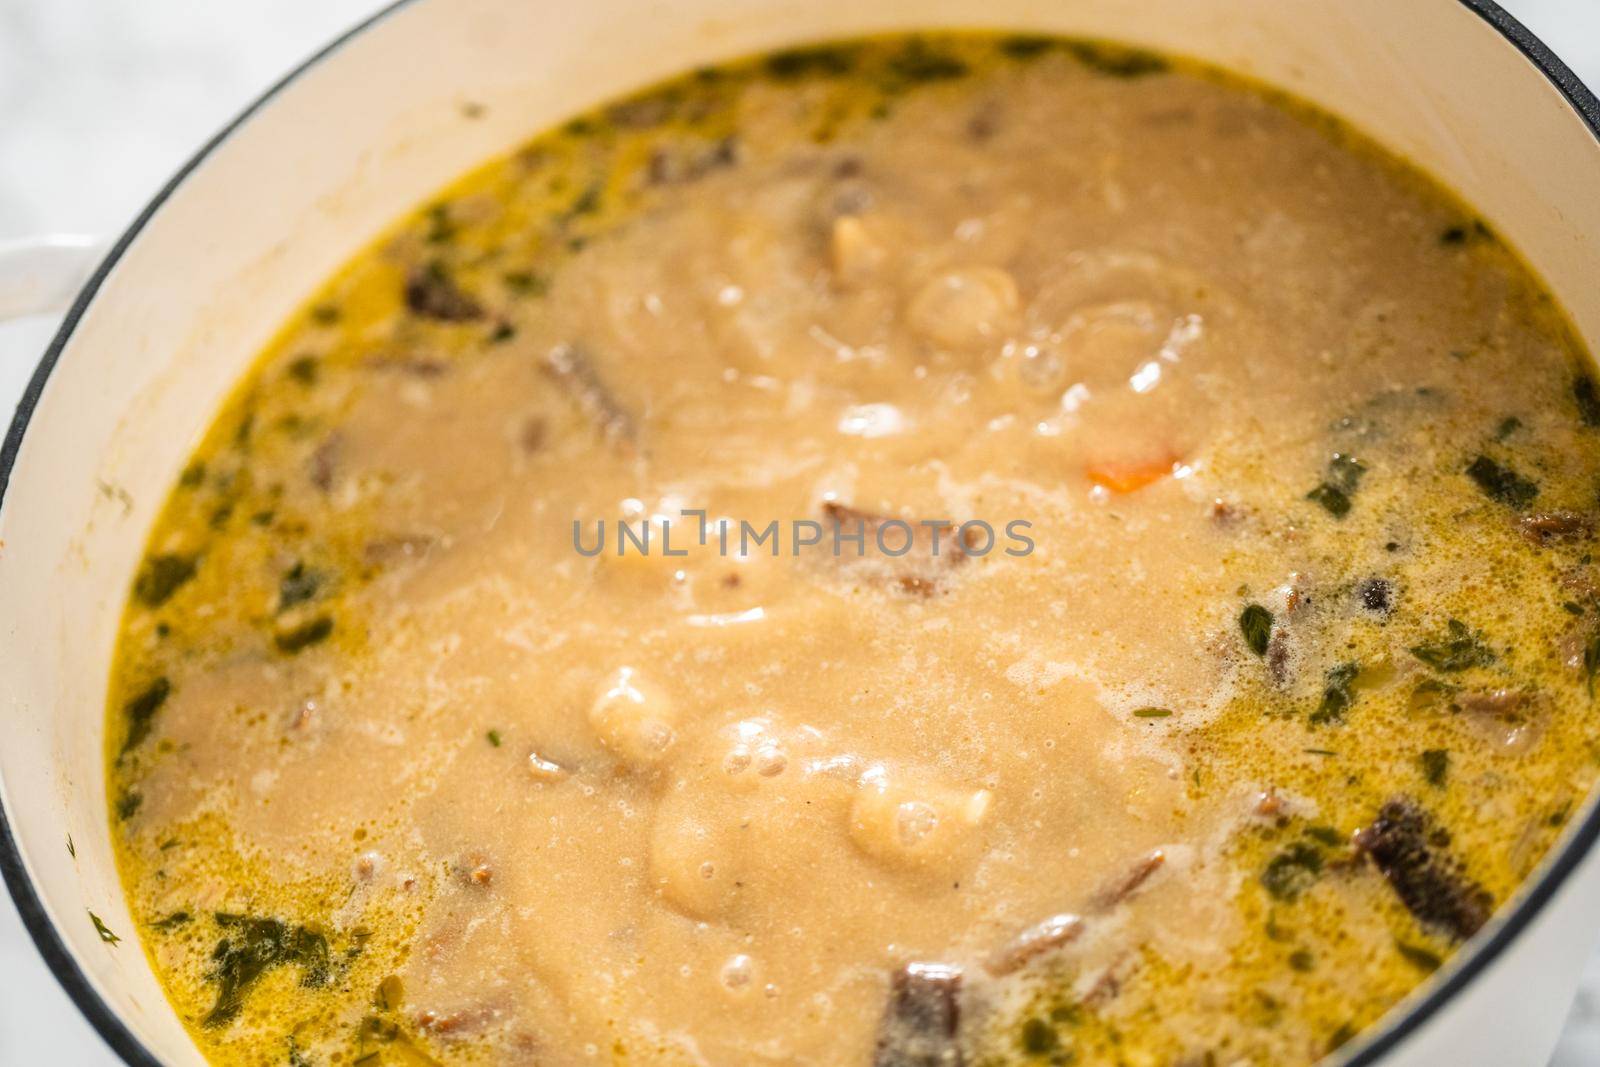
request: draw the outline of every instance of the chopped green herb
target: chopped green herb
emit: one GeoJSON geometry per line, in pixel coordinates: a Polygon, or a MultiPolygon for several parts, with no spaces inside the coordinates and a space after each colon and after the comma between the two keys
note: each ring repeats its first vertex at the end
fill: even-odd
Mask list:
{"type": "Polygon", "coordinates": [[[70,857],[74,859],[76,858],[76,851],[74,842],[70,834],[68,834],[66,840],[66,847],[70,857]]]}
{"type": "Polygon", "coordinates": [[[1146,51],[1097,42],[1071,41],[1064,44],[1077,61],[1097,73],[1112,77],[1131,79],[1161,73],[1169,69],[1169,64],[1164,58],[1146,51]]]}
{"type": "Polygon", "coordinates": [[[1573,381],[1572,391],[1581,418],[1584,424],[1591,427],[1600,427],[1600,390],[1594,378],[1585,373],[1580,373],[1573,381]]]}
{"type": "Polygon", "coordinates": [[[428,227],[424,238],[428,243],[441,244],[450,242],[456,236],[456,227],[450,216],[449,203],[442,202],[429,207],[426,212],[428,227]]]}
{"type": "Polygon", "coordinates": [[[287,368],[288,375],[297,382],[308,387],[315,384],[318,380],[320,368],[318,360],[314,356],[304,355],[292,360],[287,368]]]}
{"type": "Polygon", "coordinates": [[[1435,787],[1443,788],[1447,780],[1450,763],[1450,753],[1443,749],[1429,749],[1419,755],[1419,763],[1426,781],[1435,787]]]}
{"type": "Polygon", "coordinates": [[[1431,973],[1439,968],[1443,961],[1437,954],[1423,947],[1408,944],[1397,940],[1395,946],[1400,955],[1414,966],[1425,973],[1431,973]]]}
{"type": "Polygon", "coordinates": [[[1015,59],[1028,59],[1038,57],[1058,44],[1055,39],[1046,36],[1028,35],[1018,35],[1005,38],[999,42],[998,49],[1002,54],[1015,59]]]}
{"type": "Polygon", "coordinates": [[[1292,952],[1288,958],[1288,963],[1293,970],[1303,973],[1313,970],[1315,965],[1314,957],[1309,951],[1301,949],[1292,952]]]}
{"type": "Polygon", "coordinates": [[[575,199],[567,211],[567,218],[571,218],[595,214],[600,208],[604,191],[604,183],[596,181],[586,186],[575,199]]]}
{"type": "Polygon", "coordinates": [[[503,274],[502,279],[508,288],[522,295],[535,296],[543,296],[548,290],[548,281],[540,275],[529,271],[513,271],[503,274]]]}
{"type": "Polygon", "coordinates": [[[1366,465],[1359,460],[1347,454],[1335,452],[1331,456],[1327,467],[1329,483],[1348,493],[1353,493],[1358,487],[1367,469],[1366,465]]]}
{"type": "Polygon", "coordinates": [[[1509,416],[1502,420],[1496,430],[1495,439],[1502,442],[1523,427],[1522,419],[1515,416],[1509,416]]]}
{"type": "Polygon", "coordinates": [[[914,38],[889,61],[888,67],[897,78],[907,83],[915,84],[956,79],[967,75],[970,69],[966,62],[955,56],[930,48],[924,41],[914,38]]]}
{"type": "Polygon", "coordinates": [[[301,926],[290,927],[279,920],[218,913],[214,918],[225,933],[212,954],[212,965],[204,977],[218,985],[217,1001],[201,1022],[209,1029],[230,1022],[242,1009],[245,996],[266,971],[278,965],[295,965],[301,970],[300,986],[317,987],[327,984],[331,976],[326,937],[301,926]]]}
{"type": "Polygon", "coordinates": [[[1353,1039],[1358,1031],[1353,1024],[1346,1022],[1338,1027],[1329,1038],[1326,1049],[1330,1053],[1335,1051],[1353,1039]]]}
{"type": "Polygon", "coordinates": [[[187,489],[194,489],[203,483],[206,472],[206,468],[203,462],[196,461],[185,468],[180,476],[179,483],[180,487],[187,489]]]}
{"type": "Polygon", "coordinates": [[[1294,902],[1319,878],[1323,870],[1324,862],[1321,850],[1312,844],[1298,840],[1273,857],[1262,872],[1259,880],[1274,899],[1287,902],[1294,902]]]}
{"type": "Polygon", "coordinates": [[[1305,835],[1315,841],[1330,848],[1340,846],[1344,841],[1344,837],[1335,827],[1324,825],[1313,825],[1305,829],[1305,835]]]}
{"type": "Polygon", "coordinates": [[[493,747],[501,747],[502,743],[502,736],[498,730],[494,729],[489,729],[486,734],[486,738],[489,744],[493,747]]]}
{"type": "Polygon", "coordinates": [[[1539,490],[1535,483],[1483,455],[1478,455],[1466,469],[1466,473],[1490,499],[1517,509],[1525,508],[1538,496],[1539,490]]]}
{"type": "Polygon", "coordinates": [[[337,305],[329,304],[319,304],[312,307],[310,311],[310,318],[318,325],[332,325],[340,321],[342,314],[341,310],[337,305]]]}
{"type": "Polygon", "coordinates": [[[120,937],[110,930],[102,920],[93,912],[89,910],[88,914],[101,941],[107,944],[114,945],[120,942],[120,937]]]}
{"type": "Polygon", "coordinates": [[[275,646],[282,652],[292,654],[323,641],[330,636],[333,630],[332,618],[324,615],[318,617],[287,631],[277,633],[274,637],[275,646]]]}
{"type": "Polygon", "coordinates": [[[119,794],[115,804],[116,814],[119,820],[125,821],[133,816],[138,811],[143,799],[142,794],[132,790],[124,790],[119,794]]]}
{"type": "Polygon", "coordinates": [[[1239,624],[1247,646],[1256,656],[1264,656],[1270,640],[1274,620],[1271,612],[1257,604],[1250,604],[1242,612],[1239,619],[1239,624]]]}
{"type": "Polygon", "coordinates": [[[1053,1026],[1043,1019],[1036,1017],[1030,1017],[1021,1028],[1019,1043],[1023,1053],[1031,1056],[1044,1055],[1056,1049],[1059,1039],[1053,1026]]]}
{"type": "Polygon", "coordinates": [[[298,561],[280,578],[278,611],[281,612],[289,608],[314,598],[319,591],[322,579],[317,572],[307,569],[302,561],[298,561]]]}
{"type": "Polygon", "coordinates": [[[1327,483],[1322,483],[1309,492],[1306,498],[1318,504],[1336,518],[1342,518],[1350,511],[1351,505],[1348,495],[1343,491],[1327,483]]]}
{"type": "Polygon", "coordinates": [[[1367,468],[1365,464],[1348,454],[1335,452],[1329,459],[1325,480],[1307,494],[1308,499],[1318,504],[1336,518],[1342,518],[1350,511],[1351,505],[1350,497],[1355,493],[1367,468]]]}
{"type": "Polygon", "coordinates": [[[1462,246],[1472,241],[1493,239],[1493,232],[1488,225],[1481,220],[1474,220],[1469,223],[1449,226],[1440,233],[1440,243],[1447,246],[1462,246]]]}
{"type": "Polygon", "coordinates": [[[196,571],[196,559],[192,556],[173,554],[157,554],[146,559],[136,580],[134,591],[137,598],[149,608],[156,608],[166,603],[180,587],[193,578],[196,571]]]}
{"type": "Polygon", "coordinates": [[[185,925],[193,918],[188,911],[178,910],[162,918],[151,921],[148,925],[155,929],[166,931],[185,925]]]}
{"type": "Polygon", "coordinates": [[[846,46],[819,46],[806,48],[792,49],[773,54],[766,59],[764,66],[768,75],[779,80],[795,80],[806,77],[835,77],[849,72],[856,66],[857,50],[846,46]]]}
{"type": "Polygon", "coordinates": [[[1496,660],[1494,652],[1482,642],[1481,635],[1473,632],[1460,620],[1450,619],[1447,624],[1447,635],[1444,639],[1431,643],[1413,646],[1409,650],[1412,655],[1430,667],[1440,672],[1455,673],[1474,667],[1488,666],[1496,660]]]}
{"type": "Polygon", "coordinates": [[[1173,713],[1168,709],[1154,706],[1139,708],[1133,712],[1134,716],[1139,718],[1152,719],[1169,718],[1173,713]]]}
{"type": "Polygon", "coordinates": [[[1335,666],[1326,672],[1324,693],[1318,708],[1309,719],[1314,726],[1343,721],[1346,712],[1355,699],[1350,686],[1359,672],[1359,665],[1352,663],[1346,663],[1335,666]]]}
{"type": "Polygon", "coordinates": [[[157,678],[142,691],[124,703],[124,716],[128,723],[128,729],[120,755],[124,755],[143,741],[150,733],[154,717],[171,693],[171,685],[166,676],[157,678]]]}
{"type": "Polygon", "coordinates": [[[1596,675],[1600,672],[1600,630],[1596,630],[1590,634],[1585,644],[1583,660],[1586,688],[1589,695],[1593,695],[1596,675]]]}

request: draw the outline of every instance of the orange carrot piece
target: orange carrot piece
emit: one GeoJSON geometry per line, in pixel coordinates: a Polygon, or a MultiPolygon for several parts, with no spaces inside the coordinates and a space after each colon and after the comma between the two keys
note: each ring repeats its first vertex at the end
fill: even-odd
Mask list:
{"type": "Polygon", "coordinates": [[[1112,492],[1120,494],[1128,494],[1143,488],[1171,474],[1178,460],[1168,454],[1156,459],[1126,462],[1116,461],[1105,461],[1090,463],[1085,469],[1085,473],[1091,482],[1112,492]]]}

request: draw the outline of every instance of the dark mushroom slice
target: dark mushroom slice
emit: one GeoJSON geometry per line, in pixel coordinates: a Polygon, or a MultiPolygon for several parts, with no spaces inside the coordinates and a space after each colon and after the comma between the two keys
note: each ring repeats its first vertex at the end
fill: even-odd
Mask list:
{"type": "Polygon", "coordinates": [[[1558,510],[1527,514],[1516,519],[1517,528],[1524,538],[1532,544],[1542,547],[1559,542],[1591,539],[1595,532],[1595,522],[1592,516],[1571,511],[1558,510]]]}
{"type": "Polygon", "coordinates": [[[827,535],[820,546],[829,553],[841,572],[888,586],[906,594],[927,598],[943,592],[945,577],[970,558],[977,531],[971,530],[964,537],[959,527],[944,521],[936,524],[870,512],[828,500],[821,505],[827,535]]]}
{"type": "MultiPolygon", "coordinates": [[[[1084,933],[1085,923],[1079,915],[1061,912],[1028,928],[993,952],[984,963],[985,970],[992,976],[1001,977],[1016,972],[1041,955],[1077,940],[1084,933]]],[[[1101,888],[1089,901],[1089,909],[1093,914],[1109,912],[1128,899],[1147,883],[1150,878],[1166,864],[1166,852],[1155,848],[1118,877],[1101,888]]]]}
{"type": "Polygon", "coordinates": [[[336,431],[327,436],[312,452],[306,461],[306,472],[308,480],[319,490],[325,493],[331,491],[338,473],[343,446],[342,436],[336,431]]]}
{"type": "Polygon", "coordinates": [[[555,346],[543,360],[543,370],[561,385],[586,418],[590,420],[609,444],[631,448],[637,441],[637,428],[633,416],[617,399],[601,378],[588,354],[580,346],[565,343],[555,346]]]}
{"type": "Polygon", "coordinates": [[[1452,699],[1452,708],[1459,711],[1472,728],[1502,754],[1521,754],[1532,748],[1543,737],[1548,698],[1536,690],[1502,689],[1462,692],[1452,699]]]}
{"type": "Polygon", "coordinates": [[[1490,917],[1494,903],[1491,893],[1463,873],[1460,862],[1448,851],[1448,833],[1415,801],[1407,797],[1397,797],[1384,804],[1374,822],[1356,834],[1355,846],[1371,858],[1409,912],[1423,925],[1452,940],[1462,941],[1476,933],[1490,917]]]}
{"type": "Polygon", "coordinates": [[[1374,615],[1385,616],[1391,614],[1394,608],[1395,594],[1393,583],[1387,579],[1379,577],[1372,577],[1364,580],[1357,586],[1356,593],[1361,609],[1374,615]]]}
{"type": "Polygon", "coordinates": [[[1117,997],[1138,966],[1138,958],[1132,953],[1124,952],[1103,968],[1081,998],[1080,1003],[1087,1007],[1093,1008],[1105,1005],[1117,997]]]}
{"type": "Polygon", "coordinates": [[[1166,853],[1161,849],[1155,849],[1148,853],[1119,877],[1106,885],[1092,898],[1090,906],[1093,911],[1108,911],[1126,900],[1139,890],[1166,863],[1166,853]]]}
{"type": "Polygon", "coordinates": [[[1041,955],[1074,941],[1083,933],[1084,923],[1078,915],[1062,912],[1028,928],[991,954],[984,963],[985,970],[994,977],[1002,977],[1016,972],[1041,955]]]}
{"type": "Polygon", "coordinates": [[[477,300],[460,288],[443,264],[434,261],[408,274],[404,289],[405,304],[410,311],[418,316],[444,322],[469,322],[483,317],[484,309],[477,300]]]}
{"type": "Polygon", "coordinates": [[[874,1067],[962,1067],[964,1059],[957,1037],[960,1020],[961,969],[947,964],[913,962],[895,972],[891,979],[889,999],[879,1027],[872,1063],[874,1067]]]}

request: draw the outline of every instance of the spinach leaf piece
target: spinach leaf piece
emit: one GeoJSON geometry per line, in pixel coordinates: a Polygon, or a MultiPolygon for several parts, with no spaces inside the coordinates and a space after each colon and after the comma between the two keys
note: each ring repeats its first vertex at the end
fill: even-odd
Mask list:
{"type": "Polygon", "coordinates": [[[1430,749],[1421,753],[1418,760],[1426,782],[1438,788],[1443,788],[1447,781],[1450,762],[1450,753],[1444,749],[1430,749]]]}
{"type": "Polygon", "coordinates": [[[1472,631],[1460,620],[1450,619],[1447,624],[1447,634],[1443,639],[1430,643],[1410,647],[1411,654],[1434,670],[1447,673],[1459,672],[1473,667],[1488,666],[1496,660],[1495,652],[1481,641],[1481,635],[1472,631]]]}
{"type": "Polygon", "coordinates": [[[149,608],[158,608],[167,602],[181,586],[188,582],[195,574],[197,565],[195,557],[175,554],[157,554],[146,559],[135,582],[134,596],[149,608]]]}
{"type": "Polygon", "coordinates": [[[1361,461],[1347,454],[1334,452],[1329,460],[1325,480],[1307,494],[1307,499],[1317,503],[1337,519],[1343,518],[1351,509],[1351,497],[1356,491],[1367,468],[1361,461]]]}
{"type": "Polygon", "coordinates": [[[1359,671],[1359,666],[1353,662],[1335,666],[1326,672],[1324,693],[1319,708],[1310,716],[1310,722],[1314,725],[1342,722],[1346,712],[1355,699],[1351,686],[1359,671]]]}
{"type": "Polygon", "coordinates": [[[1536,484],[1513,470],[1479,454],[1466,469],[1466,473],[1490,499],[1519,510],[1528,507],[1538,495],[1539,490],[1536,484]]]}
{"type": "Polygon", "coordinates": [[[151,730],[154,717],[171,694],[171,684],[164,675],[156,679],[142,691],[125,702],[123,712],[128,724],[127,733],[119,757],[130,751],[147,738],[151,730]]]}
{"type": "Polygon", "coordinates": [[[293,654],[327,639],[333,631],[333,623],[331,618],[324,614],[292,629],[275,634],[274,641],[279,651],[289,654],[293,654]]]}
{"type": "Polygon", "coordinates": [[[1319,505],[1336,519],[1342,518],[1351,510],[1351,503],[1347,494],[1338,488],[1327,483],[1322,483],[1309,492],[1306,498],[1319,505]]]}
{"type": "Polygon", "coordinates": [[[202,1021],[203,1027],[212,1028],[226,1024],[238,1016],[248,992],[270,968],[281,965],[296,965],[301,971],[300,985],[307,988],[325,986],[331,977],[328,946],[325,936],[301,926],[291,927],[280,920],[217,912],[214,919],[226,935],[218,943],[212,954],[212,964],[205,977],[219,986],[215,1004],[202,1021]]]}
{"type": "Polygon", "coordinates": [[[1324,858],[1321,850],[1307,841],[1297,841],[1288,846],[1269,861],[1260,876],[1261,884],[1274,899],[1287,902],[1295,902],[1320,876],[1324,867],[1324,858]]]}
{"type": "Polygon", "coordinates": [[[1264,656],[1268,646],[1274,621],[1272,612],[1257,604],[1251,604],[1244,609],[1239,618],[1239,625],[1248,648],[1257,656],[1264,656]]]}
{"type": "Polygon", "coordinates": [[[298,561],[280,578],[278,610],[281,612],[293,606],[313,599],[319,591],[322,580],[317,572],[307,569],[302,561],[298,561]]]}
{"type": "Polygon", "coordinates": [[[1600,427],[1600,389],[1593,378],[1586,374],[1579,374],[1573,381],[1572,391],[1582,422],[1589,427],[1600,427]]]}

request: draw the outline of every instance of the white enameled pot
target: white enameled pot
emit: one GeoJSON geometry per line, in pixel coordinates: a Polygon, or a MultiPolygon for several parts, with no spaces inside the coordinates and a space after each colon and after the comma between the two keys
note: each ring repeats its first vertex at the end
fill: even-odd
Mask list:
{"type": "MultiPolygon", "coordinates": [[[[586,106],[697,65],[807,40],[913,28],[993,28],[1103,37],[1198,57],[1278,85],[1343,116],[1454,187],[1534,264],[1569,309],[1591,349],[1600,347],[1600,108],[1556,57],[1487,0],[717,0],[402,0],[314,57],[215,139],[161,192],[84,286],[32,381],[0,454],[0,813],[0,867],[42,953],[89,1019],[129,1064],[202,1063],[140,950],[112,862],[103,774],[103,704],[117,619],[147,531],[168,488],[220,402],[276,327],[328,274],[394,218],[460,172],[586,106]],[[101,940],[89,911],[123,937],[116,945],[101,940]]],[[[1591,801],[1517,900],[1424,987],[1339,1056],[1350,1064],[1533,1067],[1546,1061],[1600,923],[1600,812],[1591,801]]],[[[0,247],[0,315],[51,302],[84,250],[59,242],[38,255],[0,247]]]]}

